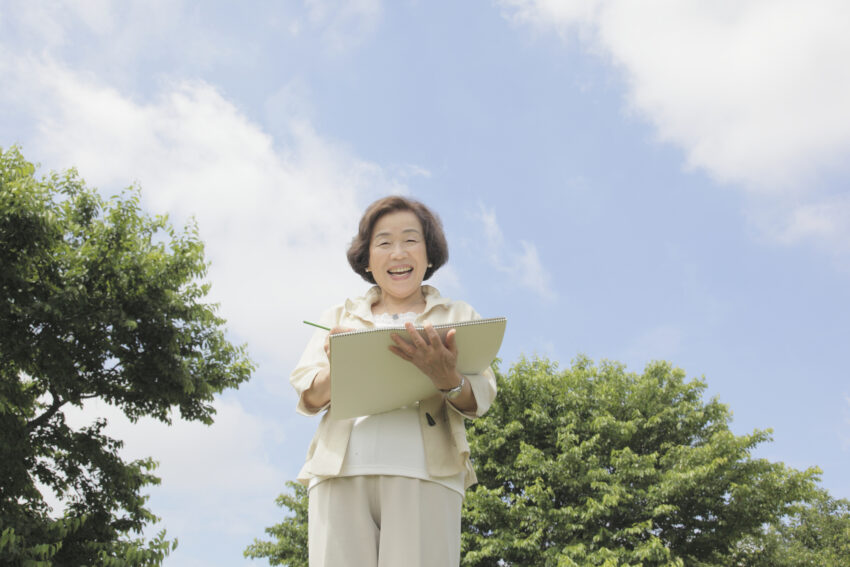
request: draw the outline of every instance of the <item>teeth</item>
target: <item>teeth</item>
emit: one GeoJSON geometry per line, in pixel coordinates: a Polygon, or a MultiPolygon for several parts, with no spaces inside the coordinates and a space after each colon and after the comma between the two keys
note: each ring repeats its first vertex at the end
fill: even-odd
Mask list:
{"type": "Polygon", "coordinates": [[[412,270],[412,268],[408,267],[404,267],[406,268],[395,268],[388,270],[391,274],[392,273],[398,274],[407,272],[412,270]]]}

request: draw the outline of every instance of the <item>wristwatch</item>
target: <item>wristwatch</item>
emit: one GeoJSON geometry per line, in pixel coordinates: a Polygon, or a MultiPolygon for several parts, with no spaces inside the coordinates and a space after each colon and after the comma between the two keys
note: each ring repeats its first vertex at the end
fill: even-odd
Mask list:
{"type": "Polygon", "coordinates": [[[460,395],[465,384],[465,376],[461,375],[461,379],[460,383],[456,386],[450,389],[442,389],[440,390],[445,396],[447,400],[453,400],[460,395]]]}

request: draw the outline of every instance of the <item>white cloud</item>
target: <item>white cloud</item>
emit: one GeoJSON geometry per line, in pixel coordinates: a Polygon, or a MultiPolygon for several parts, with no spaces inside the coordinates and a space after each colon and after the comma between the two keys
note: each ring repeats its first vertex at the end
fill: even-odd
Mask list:
{"type": "Polygon", "coordinates": [[[114,3],[112,0],[88,0],[84,2],[74,1],[66,1],[57,3],[66,8],[82,21],[87,29],[98,34],[103,34],[114,31],[116,20],[116,15],[113,9],[114,3]]]}
{"type": "Polygon", "coordinates": [[[505,16],[518,22],[531,24],[542,27],[556,26],[565,29],[571,26],[587,26],[594,22],[600,9],[604,4],[606,0],[498,0],[497,4],[501,5],[505,16]]]}
{"type": "Polygon", "coordinates": [[[337,52],[343,52],[357,46],[372,34],[380,21],[382,13],[382,5],[381,0],[306,0],[307,18],[313,28],[318,30],[330,51],[337,52]]]}
{"type": "Polygon", "coordinates": [[[162,462],[156,473],[162,477],[169,491],[177,493],[210,493],[216,491],[226,491],[246,481],[245,486],[251,490],[257,485],[267,493],[282,484],[275,471],[264,456],[265,448],[279,440],[278,424],[248,413],[238,401],[218,398],[213,404],[216,411],[215,423],[209,427],[197,422],[180,421],[174,414],[174,423],[170,426],[150,418],[143,418],[134,424],[117,408],[103,402],[91,400],[81,409],[69,407],[65,411],[68,424],[75,429],[88,425],[97,417],[105,418],[108,423],[105,434],[124,441],[122,456],[128,460],[140,459],[155,455],[155,460],[162,462]]]}
{"type": "Polygon", "coordinates": [[[768,206],[754,207],[751,215],[753,222],[762,228],[764,232],[780,242],[790,244],[801,241],[811,241],[817,243],[830,243],[829,250],[837,257],[841,266],[840,258],[850,252],[850,193],[841,195],[825,195],[818,199],[811,200],[799,199],[793,204],[783,202],[773,203],[768,206]]]}
{"type": "Polygon", "coordinates": [[[551,277],[540,261],[536,246],[532,243],[523,240],[519,240],[519,246],[507,245],[493,210],[488,210],[481,204],[477,217],[482,223],[487,244],[487,253],[490,264],[499,271],[509,275],[510,279],[514,284],[529,290],[546,300],[553,300],[556,296],[551,286],[551,277]]]}
{"type": "Polygon", "coordinates": [[[266,98],[265,109],[266,121],[276,127],[280,126],[284,130],[288,129],[293,119],[312,121],[316,114],[316,110],[312,102],[313,94],[308,83],[299,76],[290,80],[266,98]]]}
{"type": "Polygon", "coordinates": [[[153,212],[169,212],[178,224],[195,215],[212,264],[209,279],[214,282],[212,299],[222,302],[223,313],[238,336],[249,340],[252,350],[276,362],[291,362],[300,350],[303,337],[292,329],[299,320],[317,317],[329,297],[343,297],[365,285],[348,269],[344,254],[365,204],[377,195],[404,192],[403,182],[318,135],[306,120],[289,123],[289,146],[277,148],[273,139],[209,84],[195,81],[170,84],[150,102],[133,101],[107,85],[76,74],[55,63],[30,58],[6,69],[19,92],[16,104],[38,123],[38,137],[29,141],[24,154],[56,167],[76,166],[88,183],[111,193],[135,181],[141,184],[144,204],[153,212]]]}
{"type": "Polygon", "coordinates": [[[791,225],[782,233],[788,238],[819,233],[825,237],[846,230],[850,217],[845,216],[840,231],[831,225],[834,215],[812,214],[812,210],[822,210],[837,198],[821,181],[828,175],[847,175],[847,157],[850,152],[850,118],[845,101],[850,100],[850,67],[845,63],[850,44],[846,23],[850,18],[850,4],[839,0],[744,0],[705,2],[697,0],[656,0],[636,3],[629,0],[507,0],[500,2],[506,18],[542,29],[554,29],[567,37],[577,32],[592,49],[604,54],[626,75],[629,107],[653,123],[661,139],[683,148],[690,167],[700,168],[722,182],[737,184],[759,199],[753,203],[781,214],[772,222],[791,225]],[[802,231],[798,229],[801,214],[816,224],[802,231]]]}
{"type": "MultiPolygon", "coordinates": [[[[83,409],[69,408],[65,410],[67,423],[77,429],[89,424],[97,417],[105,418],[108,424],[104,433],[125,443],[120,455],[128,461],[153,457],[160,465],[153,473],[162,480],[161,486],[145,488],[145,492],[154,494],[158,502],[153,512],[164,517],[164,523],[149,527],[153,533],[166,528],[171,537],[204,532],[236,533],[245,539],[258,535],[264,526],[251,516],[258,514],[258,510],[269,509],[274,496],[282,491],[286,480],[270,456],[269,449],[280,444],[280,422],[248,413],[238,401],[217,399],[213,404],[216,410],[215,423],[210,426],[176,419],[171,427],[148,417],[132,423],[116,407],[95,401],[88,401],[83,409]]],[[[269,522],[272,518],[268,516],[259,520],[269,522]]]]}

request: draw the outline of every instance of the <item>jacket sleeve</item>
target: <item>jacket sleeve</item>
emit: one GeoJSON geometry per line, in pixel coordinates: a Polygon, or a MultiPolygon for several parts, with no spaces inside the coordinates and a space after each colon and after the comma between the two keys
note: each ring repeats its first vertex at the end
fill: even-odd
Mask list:
{"type": "MultiPolygon", "coordinates": [[[[306,415],[315,415],[329,408],[329,403],[320,408],[313,409],[306,406],[303,399],[303,394],[311,385],[315,377],[321,370],[329,367],[329,361],[324,350],[324,343],[328,332],[318,328],[313,334],[306,347],[298,363],[290,376],[290,382],[298,395],[297,412],[306,415]]],[[[318,324],[331,328],[337,325],[341,308],[333,308],[323,313],[318,324]]]]}
{"type": "MultiPolygon", "coordinates": [[[[491,368],[487,367],[482,373],[476,374],[464,374],[465,378],[469,381],[477,405],[475,413],[469,413],[460,411],[452,404],[448,402],[448,406],[454,411],[470,419],[484,415],[491,405],[496,396],[497,390],[497,385],[495,376],[491,368]]],[[[476,311],[466,304],[463,304],[467,311],[462,320],[477,320],[482,318],[476,311]]]]}

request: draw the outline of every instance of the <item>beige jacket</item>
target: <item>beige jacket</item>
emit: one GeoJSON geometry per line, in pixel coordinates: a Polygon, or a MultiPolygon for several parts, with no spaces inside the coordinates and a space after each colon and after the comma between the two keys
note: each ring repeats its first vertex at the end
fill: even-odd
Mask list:
{"type": "MultiPolygon", "coordinates": [[[[489,408],[496,394],[496,381],[492,370],[488,368],[482,374],[466,375],[476,399],[477,407],[475,416],[462,413],[440,395],[420,401],[419,414],[428,472],[433,476],[451,476],[465,470],[466,488],[478,481],[469,458],[469,451],[463,417],[472,418],[483,415],[489,408]],[[431,415],[436,425],[430,425],[426,413],[431,415]]],[[[297,476],[300,483],[307,485],[312,477],[338,476],[344,458],[355,419],[334,420],[325,412],[308,450],[306,462],[297,476]]],[[[289,378],[299,397],[297,411],[305,415],[312,415],[324,411],[327,407],[312,411],[305,406],[302,393],[308,389],[319,370],[328,367],[329,361],[323,349],[327,331],[318,330],[310,340],[298,364],[289,378]]],[[[380,298],[380,288],[376,286],[369,290],[365,296],[349,300],[325,312],[319,323],[330,328],[335,326],[359,329],[375,327],[370,307],[380,298]]],[[[470,305],[442,297],[435,288],[426,285],[422,287],[426,300],[426,308],[416,319],[417,324],[429,322],[434,325],[481,318],[470,305]]]]}

